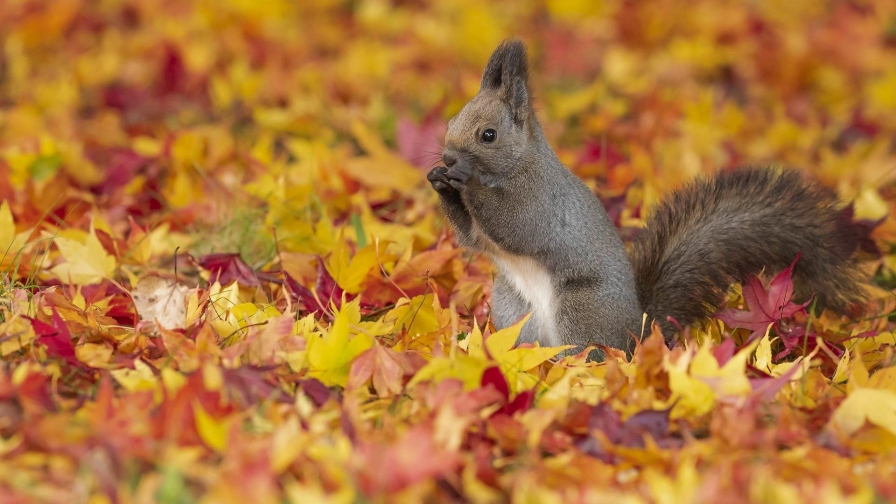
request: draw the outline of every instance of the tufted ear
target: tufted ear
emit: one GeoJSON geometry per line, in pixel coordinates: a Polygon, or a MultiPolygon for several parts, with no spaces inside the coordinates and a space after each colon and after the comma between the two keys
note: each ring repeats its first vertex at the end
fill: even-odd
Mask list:
{"type": "Polygon", "coordinates": [[[483,74],[480,88],[480,92],[487,90],[497,91],[502,100],[509,106],[516,122],[521,123],[525,121],[528,115],[530,107],[530,95],[528,87],[528,60],[526,48],[523,42],[519,40],[505,40],[498,47],[491,56],[483,74]]]}

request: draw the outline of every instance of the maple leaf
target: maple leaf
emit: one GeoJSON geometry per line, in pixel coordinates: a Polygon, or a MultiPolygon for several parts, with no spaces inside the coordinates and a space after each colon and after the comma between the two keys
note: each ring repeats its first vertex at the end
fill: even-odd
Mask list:
{"type": "Polygon", "coordinates": [[[325,310],[330,303],[339,308],[343,299],[353,300],[355,296],[350,294],[346,295],[344,291],[333,278],[327,270],[322,259],[318,256],[317,261],[318,276],[313,290],[301,285],[288,273],[284,272],[285,285],[292,296],[310,313],[319,313],[325,310]]]}
{"type": "Polygon", "coordinates": [[[199,265],[211,273],[210,283],[218,282],[224,285],[229,285],[235,281],[245,286],[252,287],[256,287],[260,285],[258,277],[255,271],[244,262],[238,253],[216,253],[206,255],[199,259],[199,265]]]}
{"type": "Polygon", "coordinates": [[[746,396],[752,391],[750,383],[745,375],[746,361],[760,342],[756,341],[744,347],[721,366],[711,352],[709,345],[701,346],[696,352],[683,354],[673,363],[668,355],[664,361],[664,367],[669,377],[669,389],[672,393],[666,404],[672,408],[672,415],[675,419],[690,415],[699,416],[708,413],[713,407],[717,398],[746,396]]]}
{"type": "Polygon", "coordinates": [[[349,258],[349,249],[342,232],[340,232],[335,250],[331,254],[326,263],[326,269],[339,287],[348,293],[355,294],[360,292],[367,277],[377,266],[388,242],[379,242],[363,247],[353,257],[349,258]]]}
{"type": "Polygon", "coordinates": [[[863,426],[866,421],[896,435],[896,391],[892,390],[867,388],[858,388],[850,393],[833,414],[831,421],[847,434],[853,434],[863,426]]]}
{"type": "Polygon", "coordinates": [[[387,322],[394,322],[394,327],[396,331],[404,329],[411,339],[431,333],[440,329],[443,325],[440,319],[444,320],[444,313],[438,303],[438,299],[432,294],[427,294],[408,299],[402,299],[397,302],[395,307],[386,314],[383,320],[387,322]]]}
{"type": "Polygon", "coordinates": [[[86,235],[84,242],[69,238],[57,237],[53,240],[65,261],[50,269],[54,275],[64,282],[71,282],[75,284],[84,284],[97,283],[104,279],[111,278],[116,270],[116,261],[115,257],[107,253],[97,236],[95,229],[91,226],[90,230],[86,235]]]}
{"type": "Polygon", "coordinates": [[[0,502],[60,501],[111,502],[151,501],[266,502],[757,502],[896,502],[896,483],[888,467],[896,446],[891,286],[896,275],[893,151],[896,71],[884,67],[896,39],[884,2],[817,2],[811,8],[759,9],[747,2],[548,0],[535,6],[512,2],[324,2],[150,2],[115,2],[108,8],[79,0],[4,2],[0,146],[0,502]],[[626,243],[648,210],[675,187],[716,167],[809,159],[813,176],[852,202],[838,213],[846,247],[876,276],[862,309],[802,318],[783,273],[769,284],[744,278],[744,310],[724,310],[719,321],[692,327],[686,343],[667,345],[659,331],[640,341],[632,357],[603,347],[604,362],[586,362],[587,352],[556,359],[557,349],[517,344],[517,328],[487,331],[495,265],[457,245],[420,168],[438,160],[447,119],[476,94],[487,55],[510,30],[530,42],[532,92],[540,97],[546,136],[556,153],[598,196],[626,243]],[[184,252],[246,206],[255,228],[273,229],[281,272],[257,271],[226,245],[197,261],[184,252]],[[183,286],[200,281],[199,267],[211,284],[182,302],[183,286]],[[721,323],[754,333],[740,350],[721,323]],[[666,20],[678,8],[699,14],[666,20]],[[131,296],[116,284],[118,275],[130,282],[131,296]],[[142,331],[157,318],[158,331],[142,331]]]}
{"type": "Polygon", "coordinates": [[[526,372],[574,346],[546,347],[535,346],[522,348],[513,348],[517,341],[523,326],[530,318],[531,313],[512,326],[497,331],[484,340],[477,326],[465,341],[465,345],[471,356],[481,358],[492,358],[499,364],[501,371],[507,378],[511,388],[515,392],[532,389],[538,382],[538,378],[534,375],[526,372]]]}
{"type": "Polygon", "coordinates": [[[482,387],[491,386],[504,396],[505,404],[493,414],[502,414],[510,416],[517,412],[525,411],[532,407],[534,402],[535,394],[533,390],[525,390],[515,395],[514,399],[510,401],[510,392],[508,383],[501,371],[499,367],[490,367],[483,372],[481,383],[482,387]]]}
{"type": "Polygon", "coordinates": [[[311,337],[308,342],[307,358],[309,365],[309,375],[319,380],[326,385],[346,387],[349,378],[351,362],[359,355],[374,345],[373,339],[364,333],[356,333],[352,338],[350,333],[355,332],[360,320],[360,310],[358,301],[345,303],[336,315],[333,323],[329,330],[319,337],[311,337]]]}
{"type": "Polygon", "coordinates": [[[799,305],[790,302],[793,292],[792,271],[801,254],[798,254],[793,263],[775,276],[766,290],[759,279],[755,276],[748,278],[743,287],[743,296],[749,310],[729,309],[719,312],[716,316],[732,328],[744,328],[753,331],[747,341],[752,341],[762,337],[771,324],[777,326],[782,319],[790,317],[799,312],[805,313],[805,308],[812,300],[799,305]]]}
{"type": "Polygon", "coordinates": [[[467,390],[475,389],[481,385],[481,375],[491,364],[489,360],[471,356],[460,352],[452,356],[446,356],[433,358],[414,375],[407,385],[411,387],[419,383],[432,380],[437,382],[450,379],[456,379],[461,381],[467,390]]]}
{"type": "Polygon", "coordinates": [[[379,397],[388,397],[400,393],[403,389],[403,379],[406,374],[413,374],[415,370],[410,362],[405,358],[405,354],[396,352],[382,345],[376,344],[359,355],[352,361],[348,382],[348,388],[358,388],[371,381],[379,397]]]}
{"type": "Polygon", "coordinates": [[[81,362],[77,359],[74,345],[72,343],[72,336],[66,324],[62,319],[56,309],[52,307],[52,326],[36,319],[31,319],[32,326],[36,335],[38,336],[37,342],[43,345],[46,349],[49,357],[61,359],[69,365],[79,366],[81,362]]]}

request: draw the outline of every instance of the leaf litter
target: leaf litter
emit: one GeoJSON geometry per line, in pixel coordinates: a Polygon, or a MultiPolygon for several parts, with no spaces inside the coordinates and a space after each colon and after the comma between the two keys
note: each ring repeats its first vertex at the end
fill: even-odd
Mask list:
{"type": "Polygon", "coordinates": [[[0,502],[352,502],[356,501],[883,502],[896,500],[896,338],[894,334],[896,131],[896,11],[889,2],[768,5],[652,0],[645,2],[285,2],[134,0],[103,2],[23,0],[3,7],[0,95],[0,502]],[[424,174],[438,162],[445,123],[476,91],[483,62],[500,39],[515,35],[529,40],[540,113],[559,156],[596,191],[625,239],[632,237],[651,207],[670,190],[700,173],[741,164],[786,164],[805,168],[851,202],[843,217],[855,222],[856,244],[874,281],[869,301],[842,317],[792,302],[791,268],[733,286],[725,308],[669,345],[648,327],[631,359],[613,352],[599,365],[563,349],[516,344],[520,325],[496,331],[488,321],[493,265],[456,247],[424,174]]]}

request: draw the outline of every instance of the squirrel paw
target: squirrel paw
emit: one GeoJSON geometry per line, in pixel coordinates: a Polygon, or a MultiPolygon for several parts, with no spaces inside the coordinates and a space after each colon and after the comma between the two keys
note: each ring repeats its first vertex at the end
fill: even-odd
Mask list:
{"type": "Polygon", "coordinates": [[[457,163],[447,170],[446,177],[451,186],[458,190],[462,189],[473,175],[473,171],[469,165],[465,163],[457,163]]]}
{"type": "Polygon", "coordinates": [[[449,170],[443,166],[438,166],[431,170],[427,175],[427,179],[431,184],[434,190],[440,193],[447,193],[454,192],[455,189],[453,188],[447,175],[449,170]]]}

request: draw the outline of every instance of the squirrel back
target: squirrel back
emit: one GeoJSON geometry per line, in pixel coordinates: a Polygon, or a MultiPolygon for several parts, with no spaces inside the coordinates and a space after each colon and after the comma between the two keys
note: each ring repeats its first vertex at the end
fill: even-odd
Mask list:
{"type": "Polygon", "coordinates": [[[803,252],[796,269],[796,283],[804,294],[816,293],[824,304],[837,309],[861,294],[852,253],[858,240],[830,190],[804,181],[798,173],[761,169],[736,170],[699,180],[676,192],[657,208],[636,241],[630,257],[596,195],[561,163],[549,145],[532,106],[525,46],[519,41],[505,41],[494,51],[485,69],[479,93],[449,123],[441,165],[427,174],[461,245],[489,255],[498,267],[491,298],[492,320],[498,328],[510,326],[529,312],[533,315],[524,327],[519,340],[553,346],[571,344],[580,348],[595,343],[631,351],[646,311],[649,323],[657,320],[668,337],[675,331],[670,317],[683,326],[714,312],[728,286],[766,268],[783,269],[803,252]]]}
{"type": "Polygon", "coordinates": [[[798,172],[765,168],[742,168],[718,173],[712,177],[699,179],[670,194],[650,215],[644,228],[634,241],[631,257],[641,306],[662,328],[667,335],[675,331],[669,317],[684,327],[715,312],[729,286],[766,270],[776,272],[785,268],[802,254],[794,269],[795,299],[807,299],[814,294],[820,307],[842,310],[851,302],[864,297],[854,256],[859,240],[855,227],[830,189],[804,179],[798,172]]]}

